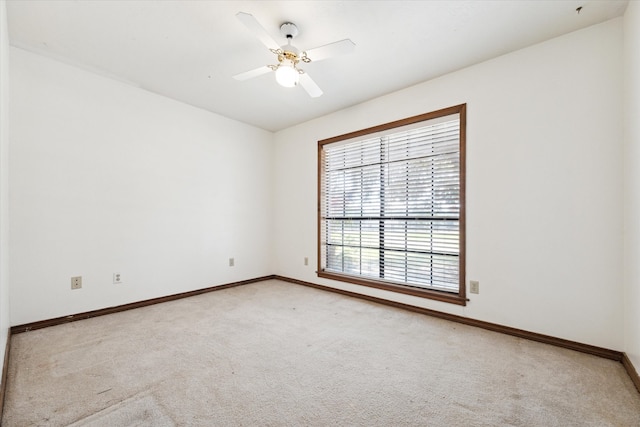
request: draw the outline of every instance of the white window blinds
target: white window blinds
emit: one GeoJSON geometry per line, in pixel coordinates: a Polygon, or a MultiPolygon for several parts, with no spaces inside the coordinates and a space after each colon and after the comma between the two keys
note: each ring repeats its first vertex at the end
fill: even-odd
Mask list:
{"type": "Polygon", "coordinates": [[[460,149],[460,122],[459,113],[429,121],[424,121],[405,128],[394,128],[384,132],[355,139],[322,145],[320,164],[320,267],[322,271],[365,278],[418,288],[458,293],[460,284],[460,200],[461,196],[460,149]]]}

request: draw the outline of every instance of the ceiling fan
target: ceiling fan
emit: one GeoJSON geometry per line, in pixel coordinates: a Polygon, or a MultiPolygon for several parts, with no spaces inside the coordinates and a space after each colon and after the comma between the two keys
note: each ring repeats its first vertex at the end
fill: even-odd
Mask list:
{"type": "Polygon", "coordinates": [[[278,64],[268,65],[232,76],[234,79],[242,81],[274,71],[277,83],[285,87],[294,87],[299,83],[311,97],[318,97],[322,95],[322,91],[306,72],[298,67],[300,62],[307,63],[318,61],[340,55],[350,53],[354,50],[355,45],[349,38],[305,51],[301,51],[291,44],[292,39],[298,35],[299,31],[296,25],[290,22],[283,23],[280,27],[280,34],[287,39],[287,44],[282,46],[278,44],[251,14],[240,12],[235,15],[273,54],[277,55],[278,64]]]}

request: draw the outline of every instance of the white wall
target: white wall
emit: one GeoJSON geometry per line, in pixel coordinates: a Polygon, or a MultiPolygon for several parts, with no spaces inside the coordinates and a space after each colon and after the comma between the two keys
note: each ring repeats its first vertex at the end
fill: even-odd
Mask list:
{"type": "Polygon", "coordinates": [[[625,223],[625,297],[624,316],[625,334],[625,351],[638,371],[640,371],[640,193],[640,123],[638,119],[640,115],[640,3],[632,1],[628,5],[624,18],[624,65],[625,79],[624,90],[625,96],[624,100],[625,118],[624,128],[625,138],[625,223]]]}
{"type": "Polygon", "coordinates": [[[286,276],[572,340],[618,350],[622,349],[622,205],[622,22],[620,18],[525,49],[276,133],[275,196],[276,273],[286,276]],[[316,160],[317,140],[462,103],[467,103],[468,122],[467,211],[467,279],[480,280],[480,295],[470,295],[471,301],[464,307],[322,279],[316,277],[316,160]],[[314,260],[313,265],[303,266],[305,255],[314,260]]]}
{"type": "MultiPolygon", "coordinates": [[[[277,133],[275,138],[269,133],[19,49],[11,48],[12,91],[10,173],[11,324],[15,325],[274,273],[595,345],[628,351],[637,365],[640,360],[639,315],[640,273],[628,262],[623,289],[622,90],[622,19],[616,19],[495,59],[277,133]],[[467,238],[467,279],[481,280],[481,292],[464,307],[316,278],[315,272],[316,242],[316,140],[460,103],[468,103],[467,238]],[[72,275],[83,275],[83,290],[71,291],[69,280],[72,275]],[[113,286],[111,275],[118,270],[126,283],[113,286]],[[236,268],[226,266],[230,256],[236,257],[236,268]],[[303,266],[303,257],[310,257],[311,266],[303,266]],[[623,294],[627,300],[623,320],[623,294]]],[[[640,252],[640,230],[630,218],[638,218],[640,185],[627,186],[626,227],[636,227],[626,243],[630,261],[640,252]]],[[[637,45],[638,7],[630,5],[625,18],[625,32],[635,31],[635,45],[627,44],[627,73],[638,68],[637,45]]],[[[640,162],[638,129],[627,122],[627,155],[634,154],[627,164],[626,178],[637,184],[633,169],[640,162]]],[[[0,323],[6,314],[6,268],[2,268],[0,323]]],[[[638,95],[625,98],[634,109],[637,118],[638,95]]],[[[7,190],[3,187],[0,203],[6,210],[7,190]]],[[[6,104],[6,79],[3,74],[2,99],[6,104]]],[[[6,56],[6,25],[1,48],[6,56]]],[[[6,234],[6,215],[0,217],[6,234]]]]}
{"type": "Polygon", "coordinates": [[[9,232],[8,223],[9,219],[8,200],[8,159],[9,137],[8,129],[9,119],[9,46],[6,9],[6,0],[0,0],[0,360],[4,359],[4,353],[10,324],[9,309],[9,277],[8,273],[9,263],[9,232]]]}
{"type": "Polygon", "coordinates": [[[11,48],[11,146],[10,150],[11,288],[11,321],[13,325],[82,312],[271,274],[271,172],[273,134],[17,48],[11,48]],[[83,289],[70,290],[70,277],[82,275],[83,289]],[[123,274],[124,284],[111,283],[114,271],[123,274]],[[235,257],[235,268],[228,267],[229,257],[235,257]]]}

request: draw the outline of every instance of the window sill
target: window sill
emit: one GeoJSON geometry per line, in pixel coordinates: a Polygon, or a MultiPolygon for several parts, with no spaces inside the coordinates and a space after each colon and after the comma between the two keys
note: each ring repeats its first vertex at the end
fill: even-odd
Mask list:
{"type": "Polygon", "coordinates": [[[429,299],[465,306],[467,301],[465,297],[458,294],[430,290],[417,288],[389,283],[370,280],[344,275],[322,271],[317,272],[318,277],[370,287],[419,297],[429,299]]]}

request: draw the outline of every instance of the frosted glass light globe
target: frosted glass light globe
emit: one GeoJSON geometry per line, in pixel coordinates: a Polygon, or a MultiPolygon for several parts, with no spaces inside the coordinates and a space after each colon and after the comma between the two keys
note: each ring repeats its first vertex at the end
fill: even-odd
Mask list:
{"type": "Polygon", "coordinates": [[[276,81],[283,87],[292,87],[296,86],[299,80],[299,74],[297,70],[293,67],[293,63],[288,60],[284,60],[278,67],[275,72],[276,81]]]}

